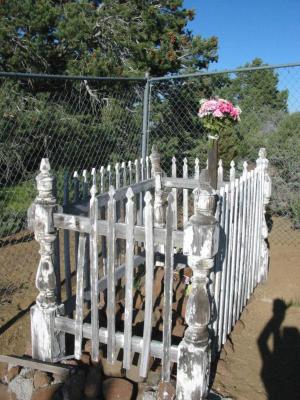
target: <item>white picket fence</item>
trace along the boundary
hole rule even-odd
[[[205,399],[207,394],[212,342],[219,351],[257,284],[266,278],[268,266],[267,230],[264,212],[270,196],[270,179],[267,172],[268,164],[264,149],[261,149],[255,170],[249,171],[245,162],[243,174],[237,179],[233,162],[230,171],[230,183],[223,182],[223,169],[220,161],[218,171],[218,192],[213,192],[207,184],[207,170],[200,171],[198,158],[189,172],[187,160],[183,160],[183,177],[178,177],[176,159],[172,159],[171,177],[165,176],[160,166],[160,156],[155,148],[150,157],[145,160],[119,164],[112,170],[110,166],[92,170],[90,184],[86,170],[81,176],[76,172],[73,177],[74,201],[69,202],[69,180],[65,179],[63,212],[57,205],[53,193],[53,181],[48,160],[43,158],[37,180],[38,196],[29,211],[29,226],[34,230],[36,239],[40,244],[41,259],[37,270],[36,285],[39,291],[36,304],[31,311],[31,322],[33,358],[55,362],[65,356],[64,334],[68,333],[75,336],[74,357],[80,359],[84,337],[92,341],[92,360],[98,361],[100,343],[107,345],[107,361],[113,363],[116,359],[117,350],[123,347],[123,368],[130,369],[134,352],[140,354],[140,377],[147,377],[150,355],[162,360],[162,382],[170,381],[172,363],[177,363],[177,399]],[[173,268],[183,268],[186,263],[193,269],[193,275],[186,313],[187,330],[179,346],[172,344]],[[155,258],[163,256],[164,274],[163,342],[152,340],[153,289]],[[132,336],[134,275],[141,265],[145,265],[145,312],[143,336]],[[125,299],[124,332],[117,332],[115,324],[116,312],[115,290],[118,280],[125,276]],[[59,230],[63,231],[64,245],[64,263],[67,300],[61,305],[59,241]],[[73,297],[70,246],[70,231],[75,232],[76,296]],[[107,326],[99,326],[99,294],[107,289],[106,309]],[[84,323],[85,304],[89,306],[91,323]],[[214,337],[209,336],[209,326],[213,329]],[[181,248],[187,257],[180,253]]]

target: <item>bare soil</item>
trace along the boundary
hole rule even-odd
[[[300,232],[292,230],[286,220],[274,217],[272,230],[270,236],[270,246],[271,260],[269,277],[267,283],[258,287],[250,300],[229,340],[222,351],[214,381],[213,390],[239,400],[265,400],[286,399],[295,400],[300,399],[300,391],[298,387],[300,379],[296,380],[294,375],[300,371],[300,358],[299,354],[300,344],[299,336],[300,326],[300,293],[299,289],[300,275]],[[29,308],[34,301],[37,293],[34,282],[39,258],[38,251],[38,244],[33,241],[20,242],[0,247],[0,354],[6,354],[23,355],[30,340],[30,333]],[[291,243],[291,245],[280,245],[280,243]]]

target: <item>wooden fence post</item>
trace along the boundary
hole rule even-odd
[[[188,326],[183,339],[179,345],[178,350],[178,354],[176,400],[201,400],[207,398],[209,381],[210,359],[210,351],[208,325],[210,321],[211,311],[210,297],[207,291],[209,271],[213,268],[214,258],[218,250],[219,229],[217,221],[214,216],[215,206],[216,200],[209,186],[203,185],[202,187],[194,190],[194,194],[197,198],[197,205],[195,213],[184,227],[184,253],[188,255],[188,265],[192,268],[193,272],[192,283],[187,305],[185,319]]]
[[[53,194],[53,177],[50,172],[49,159],[43,158],[41,162],[39,175],[36,177],[38,194],[29,212],[33,220],[29,220],[29,226],[34,229],[35,239],[40,245],[40,260],[36,276],[36,286],[39,291],[36,301],[36,305],[31,308],[31,329],[32,351],[32,357],[39,360],[52,362],[63,356],[65,351],[64,344],[64,334],[54,330],[54,322],[57,314],[62,311],[56,301],[55,292],[56,285],[55,270],[54,244],[57,234],[53,224],[53,214],[56,207],[56,200]]]
[[[267,243],[268,233],[268,229],[266,221],[266,207],[269,203],[271,194],[272,186],[271,178],[268,173],[268,169],[269,161],[266,157],[266,149],[262,147],[259,151],[259,158],[256,163],[261,167],[262,181],[262,187],[263,199],[260,200],[264,203],[263,204],[262,221],[261,240],[260,254],[259,273],[259,281],[265,281],[267,278],[269,262],[269,251]]]

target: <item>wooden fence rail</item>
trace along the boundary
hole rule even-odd
[[[249,171],[245,162],[241,176],[237,176],[234,161],[229,169],[230,182],[224,182],[222,161],[218,166],[218,191],[212,190],[208,183],[207,169],[200,170],[198,158],[189,167],[187,159],[183,160],[182,176],[178,176],[176,158],[171,159],[171,177],[166,176],[160,166],[160,155],[154,146],[151,156],[144,159],[100,168],[73,174],[73,182],[66,174],[64,182],[63,208],[58,207],[53,192],[53,181],[48,160],[43,158],[37,181],[38,195],[29,211],[29,223],[41,248],[41,256],[36,278],[36,285],[39,292],[35,306],[31,310],[31,323],[33,358],[45,361],[54,361],[65,355],[65,332],[74,335],[74,357],[80,359],[84,338],[91,339],[93,360],[98,361],[100,344],[107,344],[107,361],[114,364],[119,349],[123,347],[123,368],[131,369],[133,353],[140,353],[139,372],[141,377],[147,377],[150,355],[162,360],[162,382],[170,381],[172,363],[177,362],[177,399],[206,399],[208,392],[210,357],[215,357],[233,328],[256,285],[267,277],[268,264],[267,231],[265,212],[270,196],[271,187],[265,150],[261,148],[255,170]],[[185,318],[187,328],[178,347],[172,343],[173,270],[182,268],[187,265],[192,269],[193,275],[190,286]],[[163,262],[164,274],[162,342],[152,339],[153,297],[154,269],[159,256]],[[132,324],[135,273],[145,268],[145,310],[142,336],[133,335]],[[121,277],[125,287],[124,331],[120,333],[116,327],[116,288]],[[63,253],[66,282],[66,300],[62,304],[58,265],[57,243],[59,230],[63,230]],[[107,325],[99,326],[99,296],[105,291]],[[84,321],[87,307],[90,314],[90,323]],[[71,264],[75,266],[76,275],[72,274]]]

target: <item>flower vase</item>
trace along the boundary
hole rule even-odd
[[[216,190],[217,188],[217,179],[218,157],[218,142],[219,136],[217,135],[208,135],[208,175],[209,183],[212,188]]]

